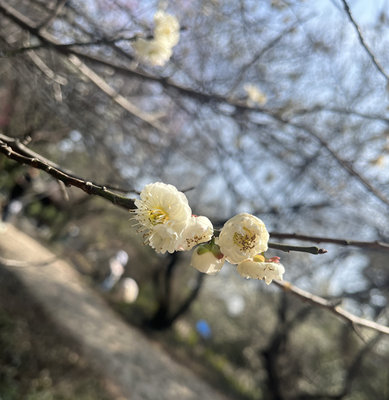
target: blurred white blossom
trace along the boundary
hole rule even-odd
[[[174,16],[160,10],[155,13],[154,18],[155,25],[154,34],[154,39],[159,42],[164,42],[168,44],[171,48],[178,44],[180,35],[180,25],[178,19]]]
[[[135,302],[138,297],[139,291],[139,287],[137,283],[134,279],[130,278],[126,278],[122,279],[119,283],[116,293],[114,295],[114,300],[130,304],[131,303]]]
[[[161,66],[165,65],[170,58],[172,54],[172,47],[168,45],[163,41],[157,41],[153,39],[149,40],[141,38],[139,38],[133,43],[133,47],[136,52],[138,58],[147,62],[155,66]]]
[[[225,256],[227,261],[233,264],[237,264],[240,262],[253,257],[257,254],[266,251],[268,247],[269,234],[262,220],[252,215],[246,213],[242,213],[235,216],[226,222],[221,231],[218,240],[221,251]]]
[[[156,66],[161,66],[165,65],[172,55],[173,47],[178,43],[180,35],[180,26],[177,18],[161,10],[154,15],[155,27],[153,37],[152,39],[137,38],[132,45],[138,58],[146,62]]]

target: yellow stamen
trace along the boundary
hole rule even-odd
[[[148,217],[152,225],[156,225],[165,223],[169,220],[169,216],[168,215],[163,209],[157,208],[158,209],[149,210],[148,213],[149,214]]]
[[[233,238],[234,243],[240,247],[241,251],[245,251],[253,249],[255,247],[257,235],[246,228],[242,228],[247,232],[245,234],[241,234],[237,232],[234,233]]]
[[[253,261],[258,262],[265,262],[265,257],[262,255],[259,254],[253,257]]]

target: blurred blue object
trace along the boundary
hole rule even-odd
[[[204,320],[198,320],[196,324],[196,330],[201,337],[205,339],[209,339],[212,335],[212,332],[210,327],[208,323]]]

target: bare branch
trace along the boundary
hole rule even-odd
[[[300,124],[295,123],[288,119],[274,113],[268,113],[269,117],[270,116],[282,124],[294,127],[302,131],[304,131],[316,140],[333,158],[343,170],[347,171],[349,175],[355,178],[373,195],[383,204],[387,207],[389,207],[389,200],[383,193],[373,186],[371,184],[368,180],[357,171],[354,168],[351,163],[344,159],[334,150],[332,148],[328,142],[312,129]]]
[[[189,88],[181,86],[165,78],[155,76],[116,65],[112,62],[100,59],[69,48],[61,48],[55,37],[45,32],[41,34],[32,21],[4,2],[4,0],[0,0],[0,12],[6,15],[21,27],[33,34],[43,41],[49,44],[58,51],[68,56],[70,61],[86,76],[97,86],[115,101],[119,105],[148,124],[164,133],[167,132],[166,128],[157,122],[152,116],[144,113],[113,89],[100,77],[80,60],[81,58],[111,67],[117,71],[128,75],[157,82],[165,87],[177,90],[183,95],[191,97],[203,102],[212,102],[229,104],[235,107],[239,111],[248,111],[261,112],[271,117],[276,121],[282,124],[296,128],[305,132],[321,144],[343,169],[358,180],[364,187],[387,207],[389,207],[389,199],[380,191],[371,185],[369,181],[353,168],[352,164],[345,160],[335,151],[331,147],[326,141],[310,128],[293,122],[277,113],[263,108],[249,106],[244,102],[226,97],[215,93],[205,93]]]
[[[48,67],[46,63],[37,55],[35,51],[28,51],[27,54],[29,57],[37,67],[37,68],[41,70],[44,75],[55,82],[60,85],[66,85],[67,83],[67,79],[55,73],[53,70]]]
[[[240,71],[236,78],[234,83],[228,92],[233,93],[241,82],[246,72],[256,63],[257,63],[266,52],[274,47],[279,41],[283,39],[285,35],[291,32],[296,28],[297,24],[296,23],[286,28],[266,45],[265,47],[255,54],[253,56],[251,60],[242,66]]]
[[[90,68],[80,60],[77,56],[72,54],[68,56],[69,61],[79,69],[81,73],[85,76],[91,81],[101,90],[110,97],[116,103],[131,114],[137,117],[152,127],[166,134],[168,131],[163,125],[157,122],[155,117],[148,113],[143,112],[115,90],[102,78]]]
[[[368,54],[373,63],[377,69],[382,75],[386,80],[388,83],[389,81],[389,77],[379,62],[376,58],[374,54],[369,47],[366,42],[362,34],[361,30],[359,26],[353,17],[349,6],[346,0],[341,0],[342,2],[347,15],[350,21],[356,30],[358,35],[359,40],[361,44],[364,48]]]
[[[47,266],[51,264],[59,258],[56,256],[51,258],[47,260],[36,262],[24,261],[8,259],[0,256],[0,264],[7,267],[16,267],[20,268],[29,267],[40,267]]]
[[[297,297],[313,305],[327,310],[341,318],[347,322],[352,326],[356,325],[389,335],[389,328],[383,325],[357,316],[347,311],[342,308],[337,304],[322,297],[313,294],[309,292],[299,288],[293,285],[289,282],[285,281],[274,280],[273,282],[282,289],[286,292],[290,292]]]
[[[303,252],[318,255],[327,253],[327,249],[320,248],[313,246],[308,246],[310,247],[292,245],[276,243],[273,243],[269,242],[268,245],[269,248],[276,249],[286,252],[294,251],[299,252]]]
[[[326,150],[342,169],[355,178],[373,195],[383,204],[389,208],[389,199],[380,191],[372,185],[364,176],[354,169],[351,163],[344,159],[317,133],[311,128],[295,123],[289,119],[281,116],[277,111],[273,112],[264,108],[258,107],[253,107],[248,105],[244,102],[230,98],[214,93],[206,93],[194,90],[177,84],[168,79],[154,76],[129,69],[101,59],[72,50],[79,57],[84,59],[111,67],[118,72],[128,75],[157,82],[163,86],[177,91],[182,95],[193,98],[203,103],[221,103],[230,105],[236,108],[237,111],[245,112],[259,112],[269,116],[279,123],[287,126],[291,126],[301,131],[305,132],[320,144]]]
[[[43,42],[48,44],[67,56],[68,60],[85,76],[117,104],[131,114],[143,121],[148,125],[164,133],[168,132],[166,128],[161,124],[157,122],[155,117],[147,113],[145,113],[121,95],[115,90],[102,78],[94,71],[82,62],[78,56],[76,51],[61,47],[61,46],[55,37],[46,31],[43,30],[27,17],[6,3],[2,0],[0,0],[0,11],[18,25],[37,37]]]
[[[342,239],[338,239],[326,237],[322,237],[306,235],[294,233],[290,233],[270,232],[270,236],[280,239],[292,239],[312,242],[317,243],[330,243],[342,246],[351,246],[369,249],[380,250],[385,251],[389,251],[389,243],[378,241],[374,241],[370,242],[366,241],[361,241]]]
[[[136,36],[132,37],[119,37],[111,39],[107,38],[103,38],[90,41],[86,42],[81,42],[59,43],[55,45],[57,49],[61,48],[82,47],[88,47],[102,45],[111,45],[116,44],[123,41],[133,41],[138,37]],[[35,45],[31,45],[17,48],[10,50],[4,51],[4,56],[2,57],[7,57],[16,55],[33,50],[38,50],[52,47],[48,43],[44,42]]]
[[[0,152],[4,154],[9,158],[14,160],[22,164],[26,164],[38,169],[42,170],[68,186],[74,186],[79,188],[88,194],[97,195],[110,201],[115,205],[117,205],[126,209],[131,209],[135,208],[133,199],[117,194],[107,189],[107,187],[80,178],[60,168],[60,167],[46,159],[42,158],[37,154],[33,153],[35,156],[28,155],[27,151],[23,156],[18,150],[19,143],[13,139],[1,134],[0,135]]]
[[[44,30],[51,25],[60,13],[65,5],[67,1],[68,0],[58,0],[58,2],[54,10],[51,15],[48,16],[38,27],[39,30],[42,31]]]
[[[331,107],[326,106],[319,104],[314,105],[314,106],[307,108],[296,109],[291,111],[291,115],[296,116],[304,115],[313,113],[322,112],[327,112],[331,113],[347,115],[356,116],[364,119],[376,121],[380,121],[384,123],[389,124],[389,118],[385,117],[381,114],[374,114],[361,112],[347,108]]]

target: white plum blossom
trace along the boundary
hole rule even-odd
[[[268,248],[269,234],[263,221],[253,215],[245,213],[238,214],[226,222],[220,232],[219,237],[215,238],[213,226],[210,220],[204,216],[193,216],[185,195],[172,185],[160,182],[156,182],[145,186],[135,203],[136,209],[132,211],[139,227],[139,231],[143,233],[145,244],[149,244],[158,253],[162,253],[189,250],[196,246],[191,259],[191,266],[203,273],[213,275],[219,272],[225,261],[236,264],[238,273],[243,277],[264,280],[269,285],[273,279],[282,279],[285,269],[279,262],[280,257],[265,258],[264,253]]]
[[[240,275],[245,278],[250,278],[255,279],[264,280],[268,286],[272,281],[274,279],[282,280],[283,275],[285,271],[283,265],[278,262],[270,262],[258,260],[254,256],[254,259],[249,259],[245,260],[238,264],[237,270]]]
[[[262,220],[250,214],[242,213],[233,217],[225,223],[220,233],[218,240],[218,244],[227,261],[233,264],[237,264],[243,261],[267,250],[268,246],[269,234]]]
[[[172,55],[173,47],[178,43],[180,34],[180,25],[176,17],[160,10],[154,16],[155,27],[153,37],[152,39],[137,38],[132,45],[138,58],[155,66],[161,66],[165,65]]]
[[[193,252],[191,260],[191,266],[195,268],[199,271],[210,275],[214,275],[220,271],[224,264],[225,258],[218,249],[218,245],[202,245],[195,249]]]
[[[163,254],[167,252],[169,253],[173,253],[178,250],[179,241],[181,237],[181,233],[173,228],[167,225],[158,225],[144,235],[146,242],[158,253]]]
[[[265,94],[256,86],[252,84],[245,84],[244,87],[248,97],[248,101],[249,105],[253,105],[257,104],[259,105],[263,105],[267,102],[267,98]]]
[[[213,233],[213,226],[211,222],[207,217],[203,216],[192,216],[189,223],[185,229],[182,234],[182,239],[179,244],[178,247],[179,250],[190,250],[195,246],[201,243],[207,242],[212,239]]]
[[[157,182],[145,186],[140,195],[140,199],[135,200],[135,206],[138,208],[133,211],[140,228],[144,233],[145,242],[155,249],[159,253],[164,253],[167,251],[171,253],[177,250],[178,242],[191,219],[191,211],[186,196],[172,185]]]

